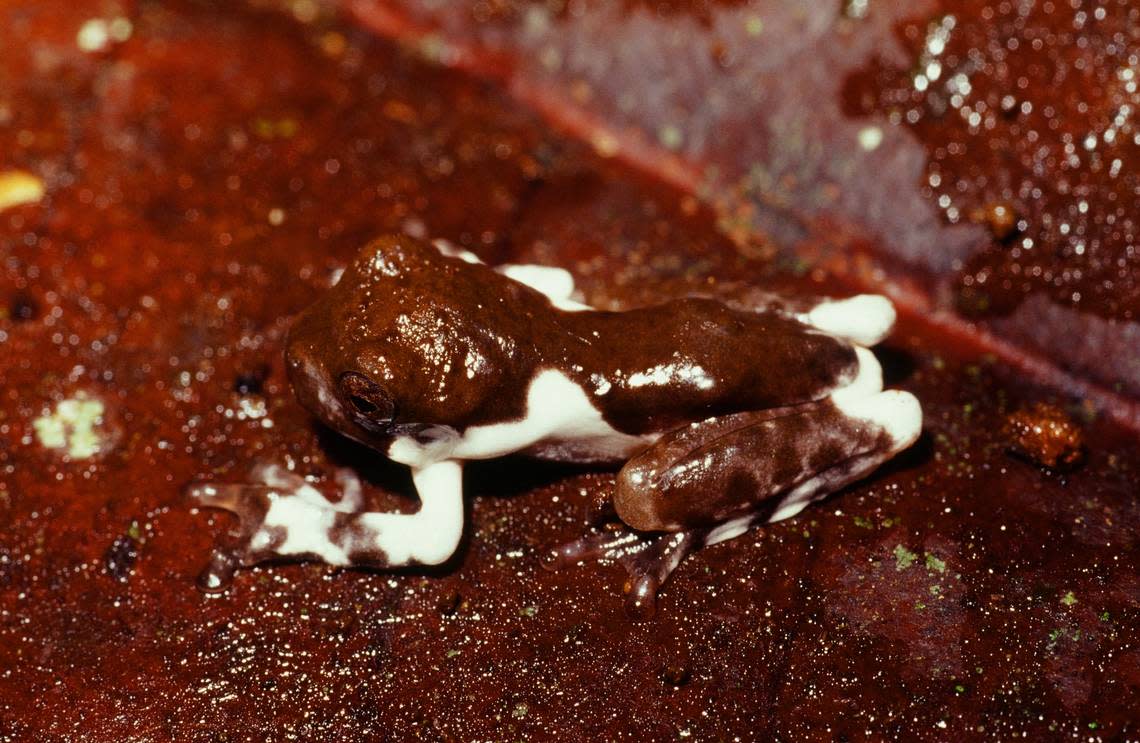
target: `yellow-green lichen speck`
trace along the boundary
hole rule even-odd
[[[104,414],[104,404],[98,399],[78,397],[61,400],[50,414],[46,414],[33,421],[33,428],[39,443],[46,448],[63,452],[72,459],[84,459],[92,457],[100,451],[105,442],[98,429]]]

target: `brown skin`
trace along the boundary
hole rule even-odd
[[[675,531],[687,528],[711,527],[756,511],[757,504],[823,474],[840,476],[859,467],[863,458],[890,447],[889,437],[876,427],[843,414],[828,400],[789,407],[740,413],[704,420],[668,433],[642,453],[630,459],[619,473],[613,506],[627,525],[641,531]]]
[[[380,449],[388,432],[443,425],[457,429],[518,419],[523,415],[528,384],[540,368],[558,369],[583,388],[604,417],[616,430],[631,434],[659,432],[711,416],[819,400],[854,376],[856,361],[851,345],[774,314],[737,310],[710,299],[688,298],[624,312],[570,312],[556,309],[543,294],[481,266],[444,256],[428,244],[401,235],[374,240],[348,268],[339,283],[299,317],[288,339],[287,358],[291,380],[302,403],[336,429]],[[318,378],[335,399],[319,394]]]

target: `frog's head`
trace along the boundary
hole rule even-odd
[[[287,340],[286,359],[291,382],[301,403],[335,430],[383,452],[396,436],[411,436],[419,440],[439,438],[485,418],[502,396],[502,385],[512,383],[512,360],[516,353],[515,333],[525,332],[501,294],[513,285],[485,267],[443,256],[432,246],[400,235],[374,241],[349,265],[336,285],[296,319]]]

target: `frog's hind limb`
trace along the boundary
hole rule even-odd
[[[199,579],[199,587],[210,593],[226,589],[236,568],[269,561],[314,558],[331,565],[393,567],[412,565],[435,565],[446,561],[456,551],[463,532],[462,464],[447,460],[413,470],[413,480],[422,503],[419,511],[412,514],[374,512],[363,510],[360,482],[347,470],[338,471],[341,499],[333,503],[303,478],[277,465],[255,467],[251,484],[192,483],[186,494],[201,505],[233,511],[239,518],[238,535],[228,546],[216,548]]]
[[[698,422],[670,433],[626,464],[619,474],[613,503],[618,515],[631,529],[606,530],[598,527],[583,538],[553,550],[545,565],[555,570],[593,558],[620,562],[628,572],[626,607],[631,616],[642,618],[653,614],[657,592],[686,556],[702,547],[731,539],[762,523],[770,523],[794,516],[808,504],[862,478],[917,439],[921,428],[921,412],[917,400],[905,391],[886,391],[840,401],[830,399],[791,407],[748,412]]]

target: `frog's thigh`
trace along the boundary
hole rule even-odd
[[[708,541],[722,541],[743,532],[757,520],[776,520],[794,515],[807,504],[863,476],[918,438],[922,415],[915,397],[903,391],[877,392],[842,402],[827,400],[787,408],[740,413],[699,422],[670,433],[626,464],[619,474],[613,503],[620,518],[635,529],[646,531],[679,531],[697,526],[716,526]]]

